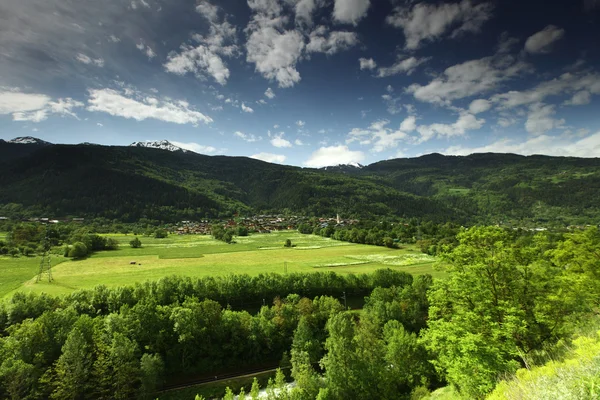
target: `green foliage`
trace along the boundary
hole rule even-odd
[[[285,244],[284,242],[284,247],[290,248],[292,247],[292,243],[290,239],[286,239]]]
[[[88,247],[82,242],[75,242],[74,244],[69,247],[68,253],[68,257],[74,258],[76,259],[83,258],[87,256],[89,252]]]
[[[470,398],[478,398],[493,389],[496,381],[502,374],[513,373],[521,364],[526,354],[556,340],[568,332],[567,315],[574,312],[572,288],[561,284],[562,269],[555,266],[546,260],[544,255],[548,245],[547,238],[539,234],[529,244],[515,242],[510,233],[496,227],[479,227],[465,230],[458,235],[459,245],[444,257],[449,278],[435,282],[429,296],[430,303],[428,328],[423,337],[423,342],[436,356],[434,364],[450,383]]]
[[[568,400],[591,399],[597,399],[600,393],[600,331],[596,336],[588,337],[580,337],[574,341],[574,347],[563,360],[553,360],[542,366],[529,369],[519,369],[513,378],[500,382],[488,399],[492,400],[509,399],[551,399],[551,398]]]
[[[168,232],[164,229],[157,229],[154,233],[154,238],[164,238],[168,237]]]
[[[140,239],[137,237],[136,237],[129,242],[129,243],[132,248],[140,248],[142,247],[142,243]]]

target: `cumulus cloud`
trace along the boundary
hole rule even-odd
[[[302,127],[305,126],[305,121],[299,120],[297,122],[296,120],[296,124],[298,127]]]
[[[370,4],[370,0],[335,0],[334,6],[333,17],[334,20],[340,23],[352,24],[356,26],[360,20],[366,16]]]
[[[264,94],[267,98],[272,99],[276,97],[276,96],[272,89],[269,87],[265,92]]]
[[[542,154],[552,156],[593,157],[597,157],[600,152],[600,131],[579,140],[574,141],[570,141],[566,138],[558,136],[541,135],[522,140],[504,138],[485,146],[475,147],[451,146],[442,152],[445,154],[452,155],[467,155],[475,153],[484,153],[488,152],[505,153],[512,153],[526,155]]]
[[[446,3],[438,4],[418,3],[413,6],[399,6],[395,8],[393,14],[386,18],[387,23],[398,28],[402,28],[406,39],[405,48],[411,50],[419,48],[424,41],[432,41],[440,38],[448,34],[454,38],[464,33],[478,32],[486,21],[492,17],[493,4],[484,2],[476,4],[469,0],[463,0],[459,3]]]
[[[527,132],[536,135],[540,135],[550,130],[564,126],[565,120],[563,119],[557,119],[553,118],[555,111],[555,107],[552,105],[546,105],[542,103],[535,103],[530,106],[528,117],[525,126]]]
[[[99,67],[103,67],[104,65],[104,59],[100,58],[98,58],[94,59],[82,53],[78,53],[75,58],[78,61],[85,64],[92,64]]]
[[[572,98],[568,100],[563,103],[565,105],[571,105],[575,106],[580,105],[585,105],[590,103],[591,101],[591,93],[585,89],[574,94]]]
[[[292,147],[292,143],[289,141],[283,138],[283,133],[273,137],[270,141],[270,142],[274,147],[283,148],[287,148]]]
[[[308,53],[315,52],[325,53],[329,55],[346,50],[354,46],[359,42],[357,33],[345,31],[337,31],[329,32],[329,29],[325,26],[321,25],[311,32],[309,37],[309,41],[305,48]]]
[[[239,48],[237,44],[237,28],[225,19],[219,21],[216,7],[206,3],[197,6],[197,11],[206,17],[210,23],[209,32],[205,35],[193,34],[192,38],[193,44],[185,43],[181,45],[179,53],[172,52],[164,66],[167,71],[175,74],[182,75],[189,73],[194,73],[198,79],[205,80],[207,74],[221,85],[225,85],[230,76],[230,72],[223,58],[237,55]]]
[[[37,123],[45,120],[52,114],[77,118],[74,109],[84,106],[84,104],[71,98],[60,98],[53,101],[51,97],[41,94],[34,94],[24,93],[13,90],[14,91],[0,91],[0,115],[4,115],[11,114],[14,121],[21,122],[32,122]]]
[[[486,119],[478,119],[473,115],[465,111],[459,111],[459,117],[456,122],[449,124],[436,123],[428,125],[422,125],[417,128],[417,131],[421,136],[418,141],[419,143],[427,141],[435,137],[448,138],[460,136],[464,136],[468,130],[479,130],[484,124]]]
[[[368,58],[361,58],[359,59],[360,69],[362,70],[366,69],[370,70],[375,69],[377,65],[375,61],[371,58],[367,59]]]
[[[249,113],[253,113],[254,111],[251,107],[247,106],[243,103],[242,103],[241,107],[243,112]]]
[[[501,108],[506,109],[542,102],[549,97],[585,91],[596,95],[600,94],[600,74],[596,73],[575,73],[567,72],[557,78],[547,81],[541,83],[529,90],[523,91],[513,91],[497,94],[491,97],[491,101],[496,104]],[[576,102],[571,102],[570,105],[577,105],[586,100],[587,94],[579,94]]]
[[[487,100],[483,99],[477,99],[473,101],[472,101],[469,107],[469,111],[473,114],[477,114],[488,111],[491,107],[491,102]]]
[[[468,97],[491,91],[497,88],[499,84],[519,76],[531,70],[529,65],[509,55],[497,55],[469,61],[449,67],[440,75],[426,85],[412,84],[407,88],[407,92],[413,94],[416,99],[426,102],[448,105],[454,100]]]
[[[286,156],[282,155],[274,154],[273,153],[261,152],[262,153],[255,154],[249,157],[252,158],[257,159],[263,161],[271,163],[282,163],[286,160]]]
[[[534,54],[538,54],[549,53],[552,49],[552,45],[563,37],[565,32],[564,29],[559,28],[553,25],[549,25],[542,30],[543,31],[538,32],[531,36],[526,40],[525,46],[525,50],[530,53]]]
[[[211,118],[201,113],[190,108],[189,104],[184,101],[169,101],[165,100],[161,101],[155,98],[147,97],[135,92],[130,96],[126,95],[122,92],[117,90],[105,88],[106,89],[93,89],[89,91],[89,96],[87,110],[94,112],[103,112],[111,115],[139,121],[150,119],[154,119],[179,124],[188,124],[197,125],[200,123],[210,123],[214,121]]]
[[[416,117],[414,116],[410,116],[403,120],[403,121],[400,126],[400,131],[410,132],[414,131],[416,128]]]
[[[247,142],[255,142],[261,139],[252,134],[247,134],[240,131],[237,131],[233,133],[236,136]]]
[[[390,67],[380,67],[377,72],[377,77],[382,78],[404,73],[411,75],[417,67],[430,59],[430,57],[419,58],[413,57],[408,58],[399,60]]]
[[[300,139],[296,139],[294,142],[295,145],[299,146],[303,146],[304,144]]]
[[[212,154],[218,151],[215,147],[203,145],[193,142],[187,142],[169,141],[174,145],[193,152],[201,154]]]
[[[304,162],[304,166],[314,168],[321,168],[327,166],[331,166],[343,164],[357,164],[363,162],[365,156],[362,151],[352,151],[345,145],[322,147],[312,153],[312,154],[308,160]]]
[[[149,46],[145,44],[143,40],[141,40],[139,44],[136,44],[136,47],[141,51],[150,59],[154,58],[156,55],[156,54],[153,49]]]
[[[409,139],[409,135],[402,129],[402,125],[406,128],[410,128],[414,129],[414,117],[410,117],[401,124],[401,129],[395,130],[386,126],[390,124],[390,120],[385,119],[374,121],[367,129],[355,128],[348,133],[346,143],[351,143],[357,141],[362,145],[373,145],[371,151],[376,152],[381,152],[389,148],[397,147],[398,143]]]
[[[296,65],[302,54],[305,45],[303,36],[295,30],[284,30],[287,19],[281,15],[282,9],[279,3],[273,0],[249,0],[248,5],[254,13],[246,29],[247,38],[246,47],[246,61],[255,64],[255,70],[261,74],[267,79],[277,81],[279,86],[283,88],[292,87],[301,80],[300,75],[296,69]]]

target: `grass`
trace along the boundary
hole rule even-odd
[[[17,258],[9,257],[0,257],[0,269],[1,273],[0,286],[0,298],[5,295],[14,291],[22,287],[23,283],[27,281],[34,281],[39,271],[40,257],[21,257]],[[53,267],[65,261],[65,257],[53,256],[51,262]]]
[[[13,271],[12,284],[0,291],[0,295],[10,294],[16,290],[29,292],[61,294],[102,284],[112,287],[161,278],[172,274],[194,277],[245,273],[251,275],[269,272],[282,273],[287,262],[287,272],[311,272],[332,270],[338,273],[363,273],[382,268],[388,268],[418,274],[429,273],[436,276],[442,273],[433,269],[434,259],[421,253],[415,245],[399,249],[390,249],[383,247],[347,243],[317,236],[300,234],[295,231],[285,231],[268,234],[260,234],[236,238],[237,243],[229,245],[206,236],[196,235],[173,236],[163,239],[139,237],[143,244],[142,249],[132,249],[128,243],[135,236],[129,235],[109,235],[120,242],[119,250],[99,252],[84,260],[73,260],[60,258],[63,262],[53,267],[54,282],[35,282],[39,258],[26,259],[22,258],[11,260],[4,266],[4,258],[0,263],[5,270]],[[282,247],[287,238],[297,247],[289,248]]]

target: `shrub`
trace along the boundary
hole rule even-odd
[[[135,237],[137,238],[135,238],[129,242],[130,246],[133,248],[140,248],[142,247],[142,243],[139,238]]]

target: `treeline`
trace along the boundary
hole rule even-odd
[[[366,244],[396,248],[403,243],[418,243],[423,252],[434,256],[443,250],[447,251],[458,244],[456,236],[460,229],[459,225],[449,222],[439,224],[431,221],[420,222],[415,219],[411,219],[406,222],[390,222],[386,221],[374,222],[363,222],[358,226],[337,226],[330,224],[324,227],[317,223],[303,223],[298,226],[298,232],[305,234],[313,234],[353,243]]]
[[[370,275],[342,276],[330,273],[280,275],[272,274],[255,277],[241,276],[198,279],[172,277],[131,287],[108,289],[102,286],[61,297],[18,293],[0,307],[0,397],[14,399],[35,398],[149,398],[165,379],[184,376],[213,375],[231,368],[253,367],[279,361],[292,344],[294,332],[302,318],[310,320],[316,337],[325,338],[325,324],[330,316],[344,310],[338,299],[342,293],[368,293],[375,287],[392,285],[403,287],[412,285],[412,276],[406,273],[383,270]],[[246,311],[233,311],[219,303],[237,300],[250,302],[276,295],[272,306],[263,306],[254,316]],[[329,297],[321,294],[332,294],[337,297]]]

